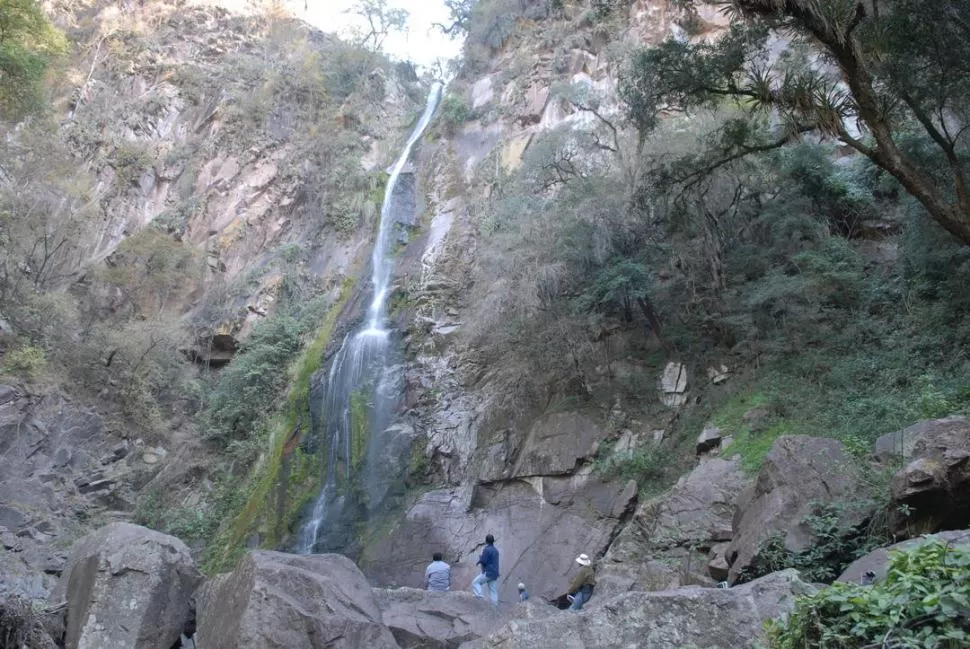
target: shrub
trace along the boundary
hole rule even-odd
[[[27,379],[34,379],[38,377],[46,367],[47,363],[46,355],[43,349],[29,345],[25,345],[9,352],[4,359],[4,369],[10,372],[21,376]]]
[[[274,315],[259,323],[245,342],[234,360],[221,374],[209,402],[205,418],[208,428],[207,437],[227,442],[233,438],[244,438],[254,432],[256,426],[273,407],[286,381],[287,365],[300,347],[302,326],[295,318],[283,315]]]
[[[742,582],[792,567],[799,570],[805,579],[812,582],[832,582],[854,560],[891,541],[891,537],[885,524],[885,516],[876,516],[873,523],[865,524],[858,529],[846,530],[841,523],[844,514],[851,511],[868,510],[873,504],[868,501],[852,501],[832,504],[818,503],[813,504],[813,512],[804,519],[804,523],[816,538],[811,547],[803,552],[795,553],[786,549],[783,535],[772,535],[760,549],[758,561],[740,577]]]
[[[851,583],[837,583],[815,594],[798,598],[793,612],[787,619],[769,622],[767,629],[768,646],[772,649],[860,649],[867,647],[902,649],[955,649],[970,645],[970,626],[967,622],[967,612],[970,608],[970,551],[965,547],[953,547],[933,538],[910,550],[891,553],[887,576],[884,581],[871,586],[863,586]]]
[[[440,117],[441,123],[445,131],[449,135],[454,135],[460,126],[471,119],[471,110],[467,102],[457,95],[449,94],[441,102]]]

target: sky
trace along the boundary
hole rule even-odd
[[[430,66],[438,58],[451,59],[459,54],[461,40],[451,40],[431,24],[435,22],[447,23],[448,12],[441,0],[387,0],[389,7],[405,9],[410,13],[407,34],[391,34],[384,43],[383,50],[394,58],[413,61],[423,66]],[[345,33],[354,26],[356,18],[345,12],[355,4],[356,0],[286,0],[295,15],[322,30],[330,32]]]

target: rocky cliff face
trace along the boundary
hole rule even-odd
[[[523,169],[532,169],[549,138],[587,134],[620,118],[617,79],[629,48],[673,37],[710,40],[726,26],[721,13],[684,14],[673,1],[641,0],[600,13],[580,3],[519,17],[513,36],[488,45],[487,63],[468,61],[407,171],[412,217],[401,222],[392,315],[405,357],[393,370],[402,381],[403,407],[392,427],[394,446],[381,452],[395,496],[369,520],[356,509],[341,520],[347,548],[374,585],[421,587],[430,552],[441,551],[453,567],[453,588],[467,589],[486,533],[495,535],[502,553],[501,599],[514,602],[517,582],[524,581],[536,601],[562,604],[580,552],[596,558],[606,617],[590,625],[583,616],[561,625],[525,606],[522,616],[542,618],[470,646],[534,646],[576,635],[578,646],[607,646],[648,636],[664,647],[690,641],[728,647],[787,606],[791,580],[770,577],[768,598],[755,585],[726,594],[703,587],[748,581],[787,563],[817,561],[830,571],[844,556],[805,555],[823,538],[856,543],[875,511],[865,473],[842,443],[803,436],[766,435],[773,412],[742,400],[737,417],[766,457],[761,468],[734,456],[732,435],[706,423],[698,404],[708,394],[728,391],[748,368],[730,366],[719,350],[698,346],[690,358],[678,358],[642,304],[646,324],[620,318],[591,319],[552,330],[532,356],[518,356],[514,330],[503,353],[481,341],[501,316],[510,280],[484,272],[501,252],[490,235],[507,227],[485,209]],[[212,391],[164,412],[164,426],[152,426],[64,389],[39,390],[29,379],[0,387],[0,516],[5,592],[43,599],[61,572],[87,584],[112,559],[67,559],[66,546],[90,526],[136,519],[192,535],[197,555],[207,543],[219,556],[206,567],[231,570],[246,548],[291,549],[308,500],[317,494],[327,432],[314,431],[338,334],[362,316],[367,285],[359,282],[385,180],[382,171],[413,118],[423,87],[409,72],[279,16],[240,18],[211,3],[165,1],[120,5],[92,1],[49,3],[79,48],[54,122],[97,216],[72,242],[63,287],[91,318],[129,323],[171,317],[179,324],[179,370],[197,383],[276,370],[282,377],[262,402],[272,414],[223,407],[223,419],[211,415]],[[413,607],[434,617],[438,608],[408,594],[374,592],[344,559],[249,554],[235,573],[206,585],[200,610],[214,647],[272,642],[275,608],[288,606],[294,642],[307,644],[327,626],[315,595],[353,600],[336,623],[353,641],[424,646],[407,618]],[[924,503],[923,492],[955,494],[959,504],[924,517],[958,526],[965,516],[964,455],[926,441],[895,483],[900,503]],[[241,363],[259,325],[277,315],[279,304],[323,299],[290,351],[261,365]],[[196,259],[151,310],[130,295],[115,269],[136,267],[169,245]],[[461,621],[470,602],[453,597],[453,620],[435,631],[449,647],[495,629],[494,620]],[[110,403],[116,392],[115,349],[107,345],[85,361],[105,370],[98,396]],[[724,608],[723,625],[739,625],[736,636],[717,637],[694,621],[705,607]],[[559,161],[558,173],[582,175],[582,158],[627,145],[618,139]],[[238,404],[256,397],[242,379],[215,396]],[[529,259],[503,260],[526,278],[541,272]],[[351,464],[361,462],[367,439],[349,439]],[[289,603],[287,585],[298,576],[304,603]],[[672,259],[657,271],[663,282],[684,259]],[[358,423],[368,404],[353,402],[347,415]],[[528,299],[542,307],[541,281],[534,282]],[[333,582],[349,582],[352,593],[331,593]],[[914,534],[923,517],[896,525]],[[266,592],[277,600],[268,609],[256,594]],[[215,443],[207,426],[224,426]],[[617,468],[636,462],[634,476]],[[68,620],[75,637],[85,626]]]
[[[202,416],[210,389],[252,330],[275,317],[292,318],[292,304],[314,300],[334,322],[366,262],[387,164],[425,92],[412,71],[278,14],[237,15],[212,2],[165,1],[130,3],[50,1],[44,5],[72,44],[72,53],[56,83],[51,110],[14,131],[4,144],[12,163],[3,199],[54,207],[47,216],[24,218],[3,261],[17,263],[20,272],[5,281],[1,354],[6,354],[2,392],[3,432],[0,442],[4,552],[0,591],[42,597],[65,562],[64,547],[91,525],[136,519],[168,529],[215,515],[215,479],[243,480],[259,446],[227,458],[225,444],[205,441],[213,433]],[[24,349],[40,355],[40,374],[10,361]],[[287,356],[267,370],[286,375]],[[50,251],[38,266],[36,250]]]
[[[666,2],[636,2],[624,13],[599,22],[580,6],[567,7],[564,14],[519,24],[523,33],[494,51],[489,64],[466,74],[451,85],[439,122],[442,137],[424,152],[421,178],[428,200],[427,237],[416,241],[416,251],[407,253],[401,272],[406,298],[403,313],[408,356],[406,418],[419,433],[423,490],[414,492],[403,514],[390,514],[381,527],[393,532],[366,545],[359,560],[366,573],[383,584],[418,586],[429,548],[441,549],[456,566],[459,585],[464,587],[477,572],[474,565],[486,531],[495,534],[503,551],[502,598],[514,599],[516,582],[525,580],[534,594],[551,601],[563,593],[574,557],[582,552],[601,557],[630,520],[639,500],[636,482],[602,477],[611,452],[619,457],[659,443],[677,408],[665,408],[652,385],[635,403],[620,403],[605,374],[595,378],[605,390],[579,407],[548,406],[566,396],[562,388],[531,384],[512,362],[492,359],[476,344],[482,295],[473,270],[485,263],[478,242],[483,230],[481,203],[487,202],[504,176],[518,169],[536,137],[563,128],[583,129],[596,119],[565,99],[564,85],[584,88],[600,97],[602,114],[616,117],[616,83],[622,52],[636,44],[653,43],[679,31],[685,15]],[[697,38],[705,38],[725,24],[714,15],[697,27]],[[450,126],[449,102],[464,106],[471,120]],[[616,345],[619,337],[593,344]]]

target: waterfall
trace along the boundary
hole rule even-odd
[[[319,420],[314,427],[329,437],[329,451],[326,457],[326,477],[308,520],[301,529],[296,551],[303,554],[313,553],[322,544],[325,550],[332,550],[334,543],[323,543],[334,520],[340,517],[347,501],[347,493],[341,493],[341,484],[345,485],[350,480],[361,440],[356,417],[364,407],[370,412],[370,448],[382,442],[374,437],[390,423],[396,400],[393,377],[388,377],[389,363],[390,330],[387,321],[387,300],[392,277],[393,261],[388,252],[396,219],[396,191],[401,173],[409,158],[412,149],[427,127],[440,100],[443,86],[436,82],[432,87],[423,113],[390,171],[382,203],[379,228],[372,252],[371,281],[373,296],[364,321],[359,328],[346,336],[333,360],[326,379]],[[372,501],[380,498],[379,490],[371,489],[369,494]]]

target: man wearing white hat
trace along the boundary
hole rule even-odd
[[[569,586],[568,592],[572,594],[572,603],[569,609],[577,611],[582,610],[584,604],[591,598],[595,585],[595,571],[591,560],[587,554],[583,553],[578,556],[575,560],[581,567],[578,573]]]

